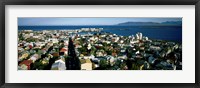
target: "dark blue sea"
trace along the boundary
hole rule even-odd
[[[179,42],[181,43],[182,41],[182,26],[18,26],[18,29],[21,30],[37,30],[35,31],[44,30],[61,30],[66,29],[72,30],[72,29],[89,28],[104,28],[102,29],[104,30],[102,31],[124,36],[134,35],[138,32],[140,32],[145,36],[149,37],[151,39],[156,39],[172,41]]]

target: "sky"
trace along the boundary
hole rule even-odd
[[[128,17],[130,18],[120,17],[99,17],[89,18],[85,17],[79,18],[80,17],[70,18],[72,17],[68,18],[64,18],[60,17],[59,18],[53,17],[36,17],[32,18],[26,17],[25,18],[21,17],[19,18],[18,19],[18,26],[29,26],[44,25],[48,26],[53,25],[114,25],[119,23],[130,22],[157,22],[161,23],[159,22],[174,21],[182,21],[182,18],[136,18]]]

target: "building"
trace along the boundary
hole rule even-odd
[[[32,60],[34,62],[40,58],[41,57],[37,54],[35,54],[29,58],[31,59],[29,60]]]
[[[92,61],[91,63],[90,59],[82,59],[80,60],[81,62],[81,70],[92,70]]]
[[[19,64],[19,67],[24,70],[30,70],[31,68],[31,66],[32,60],[25,60],[23,61]]]
[[[54,65],[53,63],[51,69],[52,70],[66,70],[65,63],[62,59],[58,59],[60,60],[55,61]]]
[[[67,55],[68,53],[68,52],[67,48],[62,48],[60,51],[60,55]]]

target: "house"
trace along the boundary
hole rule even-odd
[[[150,49],[159,51],[160,50],[162,49],[158,46],[150,46]]]
[[[117,59],[110,55],[109,55],[107,56],[106,57],[108,62],[109,60],[109,62],[112,67],[115,63]]]
[[[83,59],[94,59],[96,57],[93,55],[89,55],[91,56],[83,56]]]
[[[52,54],[54,58],[55,57],[59,57],[59,53],[56,52]]]
[[[22,70],[30,70],[31,66],[32,60],[25,60],[23,61],[19,64],[19,65]]]
[[[92,70],[92,61],[91,63],[90,59],[80,59],[81,65],[81,70]]]
[[[24,53],[24,55],[23,53],[21,57],[19,57],[19,59],[20,61],[27,58],[29,55],[28,53]]]
[[[52,64],[51,70],[66,70],[65,62],[61,59],[58,60],[54,62],[56,63]]]
[[[59,54],[62,55],[67,55],[68,53],[68,49],[67,48],[63,48],[61,49]]]
[[[58,39],[54,38],[52,38],[48,40],[53,42],[51,43],[58,43],[59,42]]]
[[[127,59],[127,56],[125,55],[121,55],[123,56],[118,56],[118,58],[123,60]]]
[[[28,68],[29,67],[23,64],[20,66],[18,66],[18,70],[27,70]]]
[[[31,60],[34,62],[40,58],[41,57],[37,54],[35,54],[28,59]]]
[[[97,57],[102,56],[104,56],[103,51],[97,51],[96,54]]]

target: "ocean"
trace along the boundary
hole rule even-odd
[[[140,32],[145,36],[151,39],[155,39],[171,41],[178,42],[182,43],[182,26],[18,26],[18,30],[33,30],[37,31],[42,30],[70,30],[84,28],[103,28],[103,32],[107,32],[119,35],[126,36],[134,35],[138,32]]]

